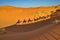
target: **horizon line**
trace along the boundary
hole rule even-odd
[[[55,6],[60,6],[60,4],[56,4],[58,5],[50,5],[46,6],[48,5],[45,5],[41,6],[43,5],[37,6],[30,6],[28,7],[20,6],[8,5],[0,5],[1,6],[9,6],[16,7],[20,8],[18,7],[25,8],[31,8],[40,7],[44,7]]]

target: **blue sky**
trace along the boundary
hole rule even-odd
[[[42,6],[46,6],[59,5],[60,4],[60,0],[0,0],[0,6],[7,5],[15,6],[20,7],[29,7]]]

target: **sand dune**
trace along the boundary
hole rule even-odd
[[[16,24],[20,22],[18,22],[15,24],[8,26],[5,27],[5,31],[4,29],[1,33],[0,31],[0,40],[60,40],[60,8],[59,10],[55,10],[57,11],[55,12],[52,14],[51,14],[49,19],[44,20],[37,22],[32,23],[30,24],[22,25],[18,25]],[[35,19],[35,21],[36,21],[36,20]],[[57,21],[56,22],[56,20],[57,20]],[[59,21],[58,22],[58,20],[59,20]]]
[[[0,28],[3,27],[15,24],[17,21],[18,20],[22,21],[20,22],[22,23],[25,18],[26,22],[28,19],[34,20],[32,19],[45,16],[46,18],[46,16],[51,14],[51,11],[55,11],[55,10],[60,8],[60,6],[52,6],[48,7],[50,6],[46,7],[42,6],[42,7],[28,8],[17,7],[9,6],[0,6]],[[32,22],[34,22],[33,20]],[[50,17],[49,16],[49,18],[50,18]],[[41,20],[41,19],[40,18],[40,20]]]
[[[29,28],[26,33],[25,29],[23,32],[17,32],[19,31],[15,32],[17,31],[13,31],[15,27],[15,26],[18,27],[16,25],[11,27],[8,27],[7,30],[8,30],[6,34],[4,34],[0,35],[0,39],[3,40],[48,40],[46,39],[51,40],[57,40],[55,39],[60,40],[60,30],[59,32],[60,28],[60,23],[56,24],[50,23],[49,24],[39,28],[34,30],[30,31],[29,32]],[[39,25],[39,23],[36,25],[34,26],[33,24],[34,28],[36,26],[36,29],[38,24]],[[29,27],[29,25],[26,25],[27,26]],[[26,26],[24,29],[27,28]],[[36,24],[36,23],[35,22],[35,24]],[[31,23],[31,25],[32,25],[32,24]],[[22,25],[22,27],[23,27],[23,26]],[[33,28],[32,27],[32,29],[33,29]],[[31,29],[30,28],[30,30],[31,30]],[[10,30],[10,31],[9,32],[9,30]],[[25,31],[25,32],[24,33],[24,31]],[[24,25],[24,26],[25,26],[25,25]]]

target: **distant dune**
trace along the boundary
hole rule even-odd
[[[23,20],[29,21],[27,20],[29,19],[33,20],[31,21],[34,22],[34,18],[35,18],[44,17],[42,16],[46,17],[46,16],[51,14],[51,11],[55,12],[56,9],[60,9],[60,6],[49,6],[45,7],[47,6],[36,7],[32,8],[34,7],[28,8],[17,7],[9,6],[0,6],[0,28],[11,25],[15,24],[17,21],[18,20],[22,21],[21,22],[22,25]],[[45,19],[51,18],[49,17]],[[44,19],[40,19],[40,21],[42,20]],[[27,23],[28,23],[28,22],[27,21]]]

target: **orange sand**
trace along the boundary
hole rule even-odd
[[[27,20],[30,18],[32,21],[34,17],[35,18],[38,18],[39,16],[43,17],[44,16],[50,15],[51,13],[51,11],[55,11],[55,10],[60,8],[60,6],[57,6],[57,8],[55,8],[56,6],[42,7],[44,6],[32,8],[20,8],[22,7],[18,8],[20,7],[7,6],[0,6],[0,28],[10,25],[14,24],[18,21],[16,20],[20,20],[23,21],[24,19]]]

